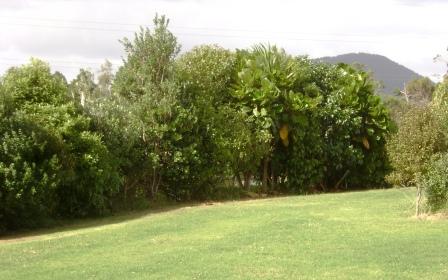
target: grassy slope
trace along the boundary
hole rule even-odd
[[[448,221],[419,221],[412,218],[413,190],[381,190],[364,192],[281,198],[263,200],[225,203],[208,206],[189,207],[145,216],[135,219],[100,226],[48,234],[22,240],[0,242],[0,279],[215,279],[313,279],[448,279]]]

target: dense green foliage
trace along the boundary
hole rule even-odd
[[[143,196],[155,199],[159,193],[160,188],[164,188],[165,194],[175,199],[190,198],[190,192],[195,192],[194,185],[189,185],[191,177],[208,178],[189,170],[197,160],[197,152],[194,145],[190,138],[197,119],[182,106],[180,96],[181,88],[176,79],[174,65],[174,60],[180,48],[175,38],[167,28],[168,20],[163,17],[156,17],[154,21],[156,27],[153,33],[148,29],[142,29],[135,36],[134,40],[124,39],[123,43],[127,54],[124,64],[119,70],[113,85],[113,97],[104,101],[113,103],[116,108],[106,105],[94,110],[93,114],[102,114],[101,122],[111,123],[107,126],[105,133],[114,133],[108,139],[108,146],[112,148],[117,144],[115,136],[124,133],[125,137],[120,143],[125,144],[115,151],[117,157],[124,156],[126,160],[122,160],[122,169],[126,180],[124,192],[126,197],[130,191],[136,195],[143,193]]]
[[[0,228],[14,228],[37,225],[50,216],[82,216],[101,213],[108,209],[110,195],[118,190],[119,178],[116,173],[114,164],[101,140],[101,136],[90,130],[90,120],[75,108],[72,103],[68,102],[67,89],[58,77],[51,74],[48,65],[38,60],[32,60],[30,64],[12,69],[2,78],[2,108],[0,126],[0,196],[2,210],[0,214]]]
[[[424,188],[428,204],[429,210],[433,212],[443,209],[447,209],[448,203],[448,153],[443,154],[438,156],[433,157],[427,166],[427,171],[419,182],[420,186]]]
[[[9,69],[2,79],[3,94],[7,94],[12,102],[15,108],[20,108],[28,105],[39,104],[51,104],[58,105],[63,103],[66,99],[66,93],[67,89],[64,81],[57,76],[51,74],[48,64],[36,59],[31,59],[30,63],[21,67],[14,67]]]
[[[447,150],[447,145],[440,120],[436,117],[431,109],[427,107],[414,107],[406,112],[402,117],[399,123],[399,128],[397,133],[392,136],[388,143],[388,149],[389,155],[394,171],[387,177],[391,184],[403,186],[415,185],[422,174],[425,173],[426,165],[433,155]]]
[[[266,134],[270,134],[269,145],[263,159],[261,179],[263,183],[263,187],[266,191],[269,185],[271,189],[278,183],[288,182],[289,187],[305,188],[317,182],[320,174],[320,168],[319,153],[321,149],[318,125],[315,116],[318,111],[313,109],[317,107],[319,100],[319,90],[315,85],[302,83],[302,70],[298,61],[275,47],[259,45],[253,48],[251,52],[242,53],[241,68],[238,73],[238,78],[235,95],[242,110],[248,114],[255,127]]]
[[[237,125],[241,124],[236,111],[229,106],[230,92],[234,70],[235,58],[233,53],[217,46],[199,46],[182,55],[176,62],[177,79],[181,89],[179,99],[182,107],[189,115],[193,125],[192,129],[184,134],[182,144],[190,146],[188,157],[184,156],[170,175],[168,179],[172,186],[176,186],[177,190],[170,187],[173,193],[180,193],[189,198],[209,198],[214,188],[224,185],[224,180],[230,176],[230,166],[233,161],[236,150],[232,150],[233,141],[238,142],[243,135],[236,134],[233,127],[229,127],[230,123]]]
[[[425,102],[415,103],[408,105],[406,111],[398,120],[398,129],[397,133],[393,134],[389,140],[387,147],[389,156],[393,167],[393,171],[387,178],[391,184],[402,186],[416,185],[422,189],[426,196],[427,207],[429,211],[434,212],[446,208],[447,195],[448,191],[448,177],[446,169],[448,146],[448,125],[447,80],[443,80],[435,89],[434,92],[429,92],[425,95],[433,99],[427,106]]]
[[[141,28],[132,39],[122,39],[126,54],[116,76],[107,60],[96,79],[93,73],[84,69],[68,84],[60,73],[52,74],[47,63],[36,60],[27,65],[10,69],[1,79],[0,172],[1,227],[10,229],[40,223],[39,219],[94,215],[104,213],[123,206],[127,208],[164,198],[180,201],[238,197],[245,192],[282,193],[296,193],[385,186],[384,177],[390,168],[384,146],[391,127],[391,120],[379,97],[375,95],[374,84],[367,74],[346,65],[331,66],[313,61],[305,57],[293,57],[278,47],[258,45],[250,49],[233,52],[217,46],[199,46],[179,56],[180,46],[168,27],[169,22],[164,16],[154,18],[154,29]]]
[[[384,185],[384,176],[389,172],[389,164],[385,148],[386,139],[392,127],[392,123],[389,115],[378,96],[374,94],[374,85],[367,73],[357,71],[347,66],[339,66],[338,71],[338,77],[335,83],[329,85],[332,90],[325,97],[322,118],[325,143],[325,164],[326,168],[325,179],[333,185],[336,179],[340,184],[343,177],[342,172],[347,176],[346,181],[347,186],[356,188],[371,187],[379,187]]]
[[[429,103],[432,99],[432,95],[435,89],[435,84],[427,77],[423,77],[421,78],[413,79],[407,83],[404,90],[405,94],[405,98],[410,102],[418,104],[425,104]]]
[[[235,94],[241,107],[253,120],[258,122],[257,128],[267,131],[271,136],[269,153],[264,156],[262,180],[266,189],[268,185],[274,186],[278,183],[283,184],[288,189],[302,192],[314,187],[326,189],[339,187],[343,181],[347,187],[380,186],[389,166],[384,148],[386,137],[391,127],[390,119],[378,96],[374,95],[373,85],[366,74],[355,70],[345,65],[331,66],[314,63],[305,58],[293,58],[274,47],[257,46],[249,53],[242,53],[243,59]]]
[[[13,119],[3,119],[0,123],[0,138],[1,142],[0,151],[0,226],[0,230],[7,228],[15,228],[27,226],[33,226],[37,223],[42,222],[39,220],[51,213],[55,206],[55,190],[60,178],[58,174],[61,167],[60,162],[54,150],[54,138],[46,132],[39,129],[34,129],[32,124],[22,122],[22,114]]]
[[[428,165],[428,171],[421,182],[421,186],[425,189],[428,205],[431,211],[446,210],[448,207],[448,173],[446,169],[448,160],[448,147],[444,152],[435,156]],[[448,80],[446,76],[441,83],[439,83],[434,92],[433,96],[432,107],[434,114],[439,121],[444,138],[441,140],[444,146],[448,146]]]

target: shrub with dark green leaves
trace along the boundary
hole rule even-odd
[[[24,106],[28,104],[61,104],[67,101],[67,86],[64,80],[57,75],[51,73],[49,65],[41,60],[35,59],[31,59],[29,63],[19,67],[11,67],[2,78],[2,85],[4,92],[10,96],[16,108]]]
[[[57,152],[62,164],[60,172],[60,181],[57,186],[57,207],[58,215],[65,216],[83,216],[104,213],[109,207],[108,198],[119,190],[120,180],[117,170],[117,164],[102,141],[101,136],[91,131],[91,120],[79,112],[71,103],[59,106],[47,105],[28,106],[25,112],[24,120],[45,131],[57,141],[52,145],[58,148]]]
[[[427,166],[427,171],[422,177],[419,183],[424,190],[426,197],[427,201],[427,205],[430,211],[435,212],[439,210],[447,208],[448,204],[448,153],[443,153],[445,154],[438,155],[432,158],[430,162]]]
[[[30,124],[18,122],[15,120],[1,120],[0,126],[0,231],[7,229],[15,229],[23,227],[34,227],[45,221],[53,212],[57,206],[56,191],[61,178],[60,177],[61,163],[54,145],[55,144],[54,137],[43,130],[34,128]]]
[[[104,213],[109,207],[110,197],[119,190],[120,180],[115,160],[102,142],[101,136],[91,131],[91,120],[67,100],[67,89],[61,78],[50,73],[48,65],[40,61],[32,60],[31,64],[9,70],[2,79],[0,94],[0,203],[0,228],[7,229],[36,226],[46,219],[64,216],[81,216]]]
[[[183,137],[176,142],[174,149],[176,157],[165,176],[167,184],[165,188],[169,196],[178,199],[206,199],[211,197],[214,189],[228,177],[232,176],[231,162],[234,154],[230,150],[230,143],[233,139],[229,132],[233,127],[228,125],[233,122],[233,116],[228,115],[229,108],[228,103],[231,98],[230,94],[233,76],[235,69],[235,58],[234,53],[217,46],[204,45],[196,47],[180,56],[176,61],[176,79],[181,88],[177,96],[180,107],[177,121],[178,125],[177,130]]]
[[[334,87],[328,92],[323,91],[324,99],[322,103],[321,118],[324,139],[325,161],[326,168],[324,177],[329,188],[342,183],[342,179],[346,176],[343,181],[351,188],[359,188],[380,187],[384,185],[384,177],[389,171],[389,164],[385,148],[386,140],[392,127],[392,122],[386,109],[383,105],[379,96],[374,94],[374,85],[367,73],[358,71],[347,65],[339,65],[335,69],[330,68],[326,70],[330,79],[326,79]]]
[[[302,57],[293,58],[279,48],[261,45],[254,48],[252,52],[240,52],[240,70],[235,88],[236,103],[247,113],[250,119],[257,119],[258,129],[268,131],[272,137],[269,154],[265,156],[261,178],[264,182],[268,181],[271,185],[283,184],[290,190],[296,192],[306,192],[313,188],[326,190],[340,187],[342,182],[349,188],[380,186],[384,185],[384,177],[389,168],[385,147],[386,139],[392,124],[388,113],[378,97],[374,93],[374,85],[367,74],[346,65],[332,66],[314,62]]]

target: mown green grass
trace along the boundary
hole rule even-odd
[[[448,220],[418,220],[413,217],[413,190],[398,190],[394,189],[362,192],[290,197],[187,207],[166,212],[150,214],[133,219],[79,229],[74,229],[15,240],[0,240],[0,279],[257,279],[261,278],[270,279],[448,279]]]

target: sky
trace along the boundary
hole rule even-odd
[[[194,46],[204,44],[216,44],[230,49],[250,47],[257,43],[275,44],[294,55],[308,55],[312,58],[355,52],[365,52],[383,55],[421,74],[436,80],[447,71],[446,63],[432,61],[437,54],[448,55],[448,30],[446,20],[448,9],[448,0],[309,0],[255,0],[125,0],[0,0],[0,75],[11,66],[26,63],[30,57],[40,58],[50,63],[53,71],[60,71],[71,81],[82,67],[96,72],[106,58],[118,68],[125,54],[119,40],[125,37],[132,38],[140,26],[152,27],[152,19],[156,14],[165,15],[170,19],[169,28],[177,37],[183,51],[187,51]]]

